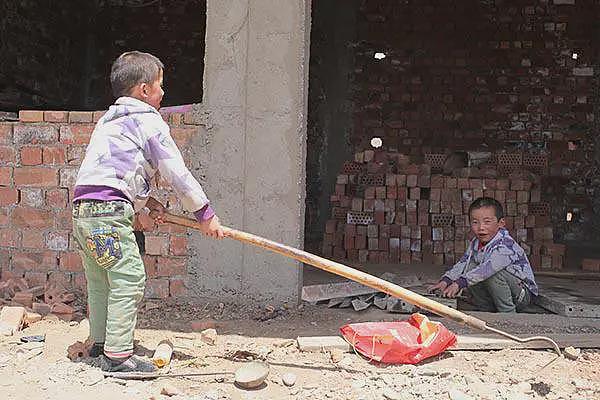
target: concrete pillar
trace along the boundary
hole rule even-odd
[[[203,103],[195,110],[196,116],[206,121],[206,136],[196,138],[194,153],[199,165],[194,174],[201,178],[210,199],[224,224],[298,247],[302,247],[304,226],[306,127],[310,14],[310,0],[208,0]],[[259,301],[297,302],[303,274],[299,263],[268,252],[231,241],[215,242],[194,234],[190,247],[190,287],[195,296],[220,297],[226,300],[249,298]]]

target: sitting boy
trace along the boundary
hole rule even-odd
[[[469,213],[472,232],[475,236],[462,258],[453,268],[446,272],[438,283],[429,288],[430,293],[439,289],[444,297],[456,297],[463,289],[467,289],[471,296],[473,304],[481,311],[496,312],[509,312],[522,311],[531,301],[533,295],[538,295],[538,288],[528,259],[524,251],[510,235],[506,228],[501,204],[493,198],[484,197],[476,199],[470,206]]]

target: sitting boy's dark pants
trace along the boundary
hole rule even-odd
[[[531,303],[531,295],[528,289],[525,288],[517,277],[505,270],[501,270],[487,279],[475,285],[469,287],[468,290],[471,295],[473,304],[481,311],[494,312],[512,312],[521,311]]]

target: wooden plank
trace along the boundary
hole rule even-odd
[[[347,281],[343,282],[331,283],[326,284],[306,286],[302,287],[302,300],[313,303],[330,299],[337,298],[353,297],[363,295],[377,293],[377,290],[354,281]],[[422,284],[415,275],[409,275],[404,277],[391,273],[384,273],[380,278],[406,288],[418,286]]]
[[[547,295],[540,295],[535,297],[534,303],[556,314],[569,317],[584,318],[600,318],[600,305],[594,304],[590,302],[580,301],[581,299],[571,297],[565,298],[561,298],[561,294],[555,294],[551,293]]]
[[[515,349],[553,349],[548,342],[540,341],[521,343],[503,338],[497,335],[482,334],[480,335],[457,335],[457,344],[448,350],[468,350],[470,351],[481,350],[485,351],[490,350]],[[600,334],[547,334],[547,336],[556,341],[561,348],[572,346],[578,348],[600,348]],[[523,334],[520,337],[534,336],[533,335]],[[539,334],[544,335],[544,333]]]
[[[297,340],[300,351],[314,352],[329,351],[327,350],[338,349],[346,352],[350,351],[350,346],[342,337],[338,336],[315,336],[313,337],[298,337]]]

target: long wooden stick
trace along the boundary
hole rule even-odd
[[[543,340],[551,342],[559,355],[560,350],[555,342],[546,337],[538,336],[522,339],[488,326],[486,322],[408,290],[400,286],[334,261],[255,235],[227,227],[223,227],[225,235],[230,238],[275,252],[332,273],[342,276],[398,298],[438,315],[480,330],[494,332],[519,342],[526,342],[536,340]],[[195,229],[200,230],[200,224],[193,220],[172,214],[165,213],[163,221]]]

